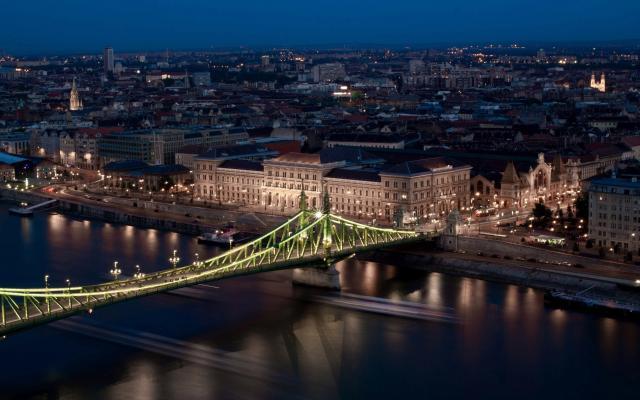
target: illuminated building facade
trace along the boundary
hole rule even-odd
[[[376,219],[390,222],[399,213],[416,221],[444,215],[455,209],[465,210],[470,204],[469,182],[471,167],[442,157],[411,161],[391,166],[362,165],[355,167],[347,160],[325,157],[321,154],[289,153],[265,161],[231,160],[221,162],[200,157],[196,159],[195,178],[196,196],[203,200],[240,205],[270,213],[290,215],[297,212],[300,192],[304,189],[309,207],[319,208],[324,191],[328,192],[334,212],[352,217],[364,219]],[[368,160],[369,164],[375,164],[375,160]]]
[[[75,79],[74,77],[70,93],[69,102],[69,108],[71,111],[75,111],[82,110],[83,106],[82,100],[80,99],[77,88]]]
[[[596,246],[601,246],[611,250],[636,252],[639,248],[640,232],[640,183],[636,178],[626,179],[616,178],[614,174],[611,178],[595,179],[589,183],[589,238],[595,241]]]

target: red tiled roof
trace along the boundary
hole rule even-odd
[[[319,154],[311,154],[294,152],[290,152],[275,158],[274,161],[287,162],[301,163],[312,164],[321,164],[321,159]]]
[[[622,138],[622,142],[631,147],[633,147],[640,146],[640,136],[626,136]]]

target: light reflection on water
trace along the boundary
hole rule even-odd
[[[93,326],[121,335],[122,344],[86,336],[83,328],[66,331],[47,326],[10,337],[0,344],[0,357],[13,360],[18,367],[0,371],[0,387],[20,398],[51,392],[62,398],[300,398],[378,398],[389,397],[510,398],[509,394],[519,393],[519,398],[553,398],[560,386],[566,398],[606,397],[636,393],[639,388],[640,360],[638,323],[545,308],[540,291],[513,286],[350,259],[339,264],[343,289],[348,292],[424,304],[427,309],[449,310],[462,320],[459,324],[423,321],[367,313],[316,303],[307,296],[319,293],[302,287],[292,291],[287,271],[215,283],[216,288],[199,289],[203,299],[172,295],[158,295],[97,310],[91,318],[81,317],[79,326]],[[116,258],[127,271],[139,263],[147,271],[168,266],[167,258],[175,247],[186,262],[198,251],[205,258],[217,253],[214,248],[199,246],[193,238],[166,232],[77,220],[58,215],[36,215],[32,220],[9,217],[0,206],[0,251],[11,256],[20,269],[2,266],[3,286],[40,285],[44,272],[51,272],[57,282],[68,276],[79,282],[92,283],[106,279],[106,270]],[[599,382],[607,382],[606,394]]]

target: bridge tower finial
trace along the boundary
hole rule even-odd
[[[302,190],[300,195],[299,206],[300,211],[306,211],[308,206],[307,203],[307,197],[304,190],[304,186],[303,185]]]
[[[323,195],[323,213],[325,214],[329,214],[331,211],[331,206],[329,194],[325,187],[325,189]]]

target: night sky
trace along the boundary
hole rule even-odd
[[[640,38],[640,0],[397,0],[393,1],[317,0],[313,1],[295,0],[184,0],[180,1],[158,0],[61,0],[3,1],[0,29],[0,49],[17,54],[99,52],[103,46],[112,46],[118,51],[176,49],[203,49],[228,46],[271,46],[367,44],[396,45],[442,44],[517,41],[521,42],[604,41]]]

